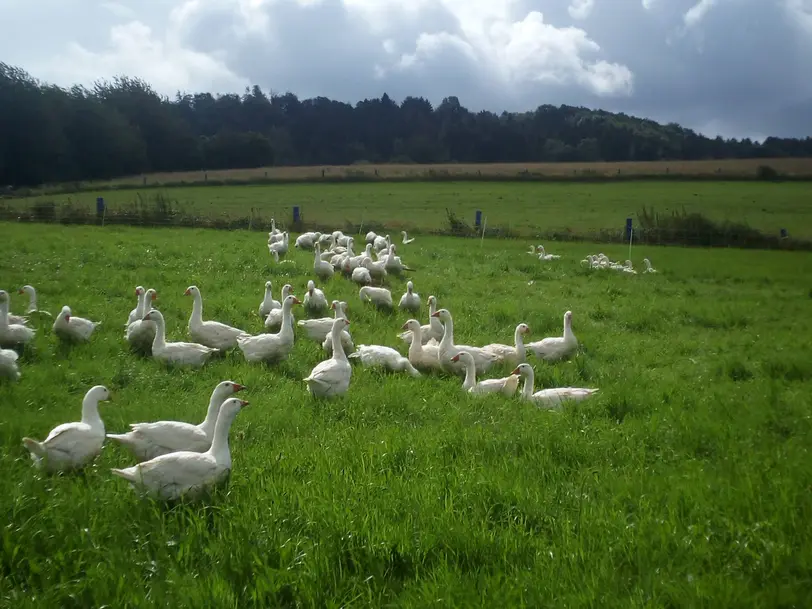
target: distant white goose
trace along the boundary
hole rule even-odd
[[[402,241],[403,245],[412,243],[415,239],[413,238],[408,238],[407,236],[407,232],[405,231],[401,231],[402,237]]]
[[[547,254],[543,245],[538,245],[538,250],[541,252],[538,257],[540,259],[538,260],[547,261],[559,259],[562,257],[559,255],[551,254]]]
[[[317,243],[314,249],[314,271],[317,277],[324,281],[326,281],[333,277],[334,273],[334,269],[333,265],[321,259],[321,252],[320,247]]]
[[[172,420],[131,424],[129,432],[122,434],[107,434],[107,438],[120,444],[132,452],[136,459],[140,462],[149,460],[161,455],[179,451],[204,452],[210,448],[217,419],[223,402],[235,393],[246,389],[242,385],[229,380],[220,382],[214,389],[210,397],[207,411],[204,421],[198,425]]]
[[[649,259],[645,257],[643,261],[646,267],[646,269],[642,272],[647,273],[654,273],[658,272],[657,270],[653,268],[651,263]]]
[[[371,245],[375,240],[378,236],[374,231],[370,231],[366,234],[365,239],[366,243]]]
[[[167,364],[186,365],[197,367],[203,366],[208,359],[219,350],[201,344],[188,342],[166,342],[165,323],[162,313],[156,309],[152,309],[144,318],[145,321],[153,321],[156,325],[156,331],[152,346],[152,357]]]
[[[493,354],[481,348],[464,345],[455,345],[453,319],[448,309],[440,309],[431,316],[439,318],[444,327],[444,333],[439,346],[439,358],[443,369],[452,374],[464,375],[465,371],[464,363],[458,361],[452,361],[453,356],[462,351],[468,352],[473,356],[477,374],[485,374],[499,359]]]
[[[281,304],[278,308],[274,308],[268,313],[264,322],[264,327],[268,330],[272,331],[277,330],[281,327],[283,315]],[[282,286],[281,294],[281,298],[283,302],[287,296],[293,294],[294,290],[290,284],[286,284]],[[295,321],[295,317],[291,311],[291,326]]]
[[[94,459],[102,449],[105,437],[105,428],[98,411],[98,402],[110,400],[110,394],[106,386],[98,385],[93,387],[85,394],[82,404],[82,421],[62,424],[52,429],[44,441],[40,442],[27,437],[22,438],[23,444],[30,454],[34,466],[47,472],[66,471],[81,468]]]
[[[282,305],[283,319],[279,332],[274,334],[264,333],[254,336],[247,335],[238,337],[237,342],[247,362],[258,362],[262,361],[272,363],[278,362],[287,358],[294,345],[294,332],[291,311],[293,305],[302,303],[295,296],[290,295],[285,298]]]
[[[345,353],[348,354],[355,350],[353,341],[347,328],[344,328],[340,333],[339,338]],[[335,319],[343,318],[344,319],[348,319],[346,313],[348,305],[345,301],[341,301],[336,304],[335,309],[336,310]],[[322,348],[328,355],[332,355],[332,338],[330,332],[332,328],[332,324],[326,336],[322,342]]]
[[[62,308],[53,325],[52,329],[55,335],[62,340],[73,341],[88,341],[96,328],[101,322],[94,322],[84,318],[73,316],[70,306],[65,305]]]
[[[34,287],[30,284],[26,284],[17,292],[20,294],[27,294],[29,298],[29,303],[26,310],[26,315],[31,315],[37,313],[42,314],[48,317],[52,317],[52,313],[38,308],[37,293]]]
[[[438,343],[442,338],[444,333],[444,328],[438,317],[433,316],[437,309],[437,299],[434,295],[430,295],[427,300],[429,307],[429,324],[421,326],[421,339],[424,345],[433,340]],[[399,337],[408,344],[411,344],[413,333],[409,331],[399,334]]]
[[[9,323],[9,298],[8,293],[4,290],[0,290],[0,347],[12,347],[30,342],[35,336],[36,330],[21,324]]]
[[[258,308],[258,314],[263,317],[266,317],[271,310],[281,308],[281,303],[273,298],[272,293],[272,281],[265,281],[265,290],[263,299]]]
[[[382,367],[394,372],[405,372],[414,377],[421,377],[420,372],[412,365],[410,361],[393,348],[379,345],[359,345],[357,351],[348,356],[351,359],[358,359],[365,368],[374,367]]]
[[[370,302],[379,309],[386,309],[391,310],[393,305],[391,293],[388,289],[368,286],[365,286],[359,289],[359,297],[362,303]]]
[[[489,393],[500,393],[507,397],[513,397],[518,387],[520,377],[516,374],[512,374],[507,377],[495,379],[486,379],[479,382],[476,381],[476,369],[473,356],[469,353],[465,351],[460,351],[450,359],[453,362],[460,362],[464,364],[466,372],[462,387],[464,391],[476,395],[481,395]]]
[[[533,352],[535,356],[548,361],[556,361],[571,355],[578,349],[578,341],[572,330],[572,311],[567,311],[564,316],[564,327],[563,336],[553,337],[548,337],[536,342],[528,343],[526,346],[527,350]]]
[[[241,336],[248,336],[248,333],[241,329],[219,322],[210,320],[203,321],[203,301],[201,292],[197,286],[193,285],[187,288],[184,294],[193,296],[193,308],[188,324],[189,336],[195,341],[206,346],[223,351],[237,346],[237,339]]]
[[[409,342],[408,358],[412,365],[419,369],[440,371],[443,370],[439,357],[439,343],[422,345],[422,328],[419,321],[410,318],[401,328],[414,335]]]
[[[297,322],[297,326],[303,329],[308,339],[313,340],[320,343],[326,339],[329,335],[333,325],[334,319],[341,318],[345,318],[341,302],[337,300],[333,300],[330,308],[335,312],[333,317],[326,317],[301,320]]]
[[[481,347],[486,351],[492,353],[498,358],[499,362],[506,362],[514,365],[526,361],[526,348],[522,337],[530,332],[530,328],[525,323],[521,323],[516,326],[514,334],[514,346],[495,343]]]
[[[318,313],[327,310],[329,305],[324,293],[322,290],[317,288],[313,280],[309,280],[307,284],[307,290],[304,296],[304,301],[303,306],[306,312],[310,314]]]
[[[332,358],[319,363],[304,380],[307,384],[309,392],[315,397],[322,397],[327,398],[345,394],[348,390],[351,378],[351,366],[347,358],[341,343],[340,331],[351,324],[347,319],[335,319],[330,337],[333,344]]]
[[[566,401],[581,401],[598,392],[600,389],[565,387],[544,389],[534,393],[534,370],[528,363],[521,363],[513,372],[513,374],[520,374],[524,379],[524,385],[522,389],[521,396],[524,400],[532,401],[547,408],[559,408]]]
[[[134,321],[142,319],[144,314],[144,310],[145,288],[140,285],[135,287],[135,295],[137,299],[137,304],[135,308],[130,311],[125,327],[129,326]]]
[[[399,302],[399,308],[413,312],[418,312],[421,307],[421,299],[419,294],[414,291],[413,281],[407,281],[406,291],[402,296]]]
[[[8,378],[12,380],[19,380],[21,376],[17,362],[18,358],[18,354],[14,350],[6,349],[0,349],[0,377]]]
[[[157,327],[154,321],[146,321],[142,318],[152,309],[152,302],[158,297],[156,292],[153,288],[149,288],[145,293],[139,303],[139,318],[128,325],[125,334],[125,338],[133,350],[149,352],[154,341],[155,334]]]
[[[631,260],[626,260],[624,265],[622,266],[620,270],[627,273],[632,274],[637,274],[637,272],[633,267]]]
[[[372,282],[372,278],[369,269],[363,266],[359,266],[352,270],[351,275],[351,280],[356,283],[360,285],[368,285]],[[362,259],[371,260],[369,257],[366,256]]]
[[[197,498],[206,490],[225,481],[230,474],[232,463],[228,439],[230,428],[238,412],[250,403],[236,398],[228,398],[222,405],[216,422],[211,445],[206,452],[181,451],[164,454],[134,466],[122,469],[115,468],[111,470],[113,474],[126,480],[135,488],[163,500],[175,500],[182,497],[190,499]]]

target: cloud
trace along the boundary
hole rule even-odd
[[[45,80],[65,85],[121,74],[142,77],[167,96],[178,90],[240,93],[247,84],[259,84],[265,91],[291,91],[302,97],[325,96],[350,102],[387,93],[396,99],[419,94],[436,104],[451,94],[472,110],[528,110],[545,103],[583,105],[677,122],[727,136],[756,134],[811,135],[812,79],[812,0],[411,0],[95,0],[38,0],[25,3],[0,0],[5,28],[0,44],[0,57]],[[40,19],[47,4],[49,19]]]
[[[594,0],[571,0],[568,10],[569,15],[574,19],[581,20],[588,18],[591,14],[594,7]]]

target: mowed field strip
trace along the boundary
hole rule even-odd
[[[571,230],[578,233],[607,229],[622,229],[628,216],[634,219],[644,206],[665,215],[675,211],[699,212],[713,220],[744,221],[768,234],[776,234],[785,227],[792,237],[812,238],[812,201],[809,184],[802,182],[769,183],[761,182],[664,182],[577,183],[461,182],[439,183],[416,183],[296,184],[186,187],[134,190],[115,190],[9,199],[4,203],[12,208],[19,206],[29,207],[39,201],[67,202],[88,209],[95,209],[97,195],[103,197],[111,210],[129,206],[140,197],[147,201],[158,193],[180,205],[186,211],[210,217],[243,218],[256,214],[267,220],[274,215],[283,226],[291,221],[293,207],[299,205],[304,222],[339,227],[378,224],[390,229],[435,230],[448,228],[446,208],[473,226],[476,210],[481,210],[489,226],[509,227],[523,236],[553,229]]]
[[[354,367],[348,395],[328,403],[311,399],[302,380],[325,354],[299,331],[289,360],[274,366],[248,364],[236,350],[198,370],[172,370],[129,352],[122,335],[136,284],[156,289],[170,340],[184,340],[192,303],[183,290],[195,283],[203,294],[204,316],[258,333],[264,328],[256,312],[266,279],[278,290],[288,282],[301,297],[312,274],[313,253],[290,249],[288,264],[273,264],[262,232],[4,224],[0,276],[17,314],[27,303],[15,290],[29,282],[39,289],[39,307],[55,313],[67,303],[76,315],[103,322],[88,344],[67,348],[44,325],[20,359],[21,381],[0,383],[0,574],[0,604],[17,609],[63,606],[299,606],[303,607],[398,606],[804,607],[812,603],[812,485],[812,382],[810,253],[634,247],[634,266],[648,256],[660,273],[640,275],[585,269],[578,262],[590,252],[625,261],[627,246],[544,243],[560,260],[544,263],[525,253],[530,241],[426,237],[398,248],[417,292],[453,312],[457,344],[510,343],[516,323],[528,323],[532,340],[561,333],[563,313],[570,309],[581,350],[571,361],[549,364],[531,358],[537,387],[574,386],[601,388],[591,399],[552,413],[516,399],[464,395],[459,378],[428,375],[418,379]],[[20,438],[42,438],[58,423],[78,420],[82,396],[94,384],[105,384],[114,396],[100,410],[108,432],[122,432],[133,422],[167,419],[200,422],[214,385],[227,378],[249,387],[238,395],[252,404],[237,416],[230,435],[233,469],[229,485],[206,502],[168,508],[141,498],[108,470],[134,464],[131,454],[110,442],[84,474],[51,477],[35,472]],[[461,209],[528,223],[543,222],[555,207],[526,219],[544,186],[411,185],[413,208],[401,209],[397,185],[333,187],[213,188],[188,191],[200,206],[226,202],[245,210],[261,201],[340,222],[352,200],[356,214],[408,220],[456,198]],[[740,191],[720,185],[646,184],[635,189],[617,184],[615,197],[594,198],[593,222],[621,224],[626,212],[683,188],[717,201],[716,213],[732,214],[737,200],[768,201],[748,188],[794,193],[792,185],[742,185]],[[406,313],[383,314],[359,303],[357,286],[338,276],[320,286],[328,298],[346,300],[355,344],[383,344],[406,350],[397,337]],[[561,226],[582,216],[570,210],[577,186],[560,189]],[[795,191],[796,212],[784,216],[793,232],[804,223],[802,196]],[[404,290],[406,277],[388,281],[396,302]],[[487,377],[505,376],[511,370],[499,368]]]

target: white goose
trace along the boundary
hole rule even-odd
[[[646,269],[642,272],[647,273],[657,273],[658,271],[652,267],[652,265],[649,259],[645,257],[643,261],[646,267]]]
[[[6,306],[8,323],[11,325],[18,325],[27,326],[29,319],[28,315],[21,316],[10,313],[10,296],[7,291],[3,291],[6,295]]]
[[[599,389],[566,387],[545,389],[534,393],[534,370],[528,363],[521,363],[513,372],[513,374],[520,374],[524,379],[524,384],[521,393],[521,397],[526,400],[531,401],[548,408],[556,408],[561,406],[564,401],[580,401],[589,397],[600,390]]]
[[[26,310],[26,315],[31,315],[37,313],[42,314],[48,317],[52,317],[51,313],[47,311],[38,309],[37,294],[35,289],[31,284],[27,284],[18,290],[18,294],[27,294],[29,298],[29,303]]]
[[[0,347],[11,347],[29,342],[34,338],[36,331],[33,329],[21,324],[10,323],[8,314],[9,306],[9,298],[8,293],[4,290],[0,290]]]
[[[84,318],[73,316],[70,306],[65,305],[62,308],[53,325],[52,329],[58,338],[69,341],[88,341],[96,328],[102,322],[94,322]]]
[[[359,345],[357,351],[348,356],[351,359],[358,359],[365,368],[376,367],[382,367],[394,372],[405,372],[414,377],[419,377],[423,375],[414,367],[408,359],[404,357],[396,350],[390,347],[378,345]]]
[[[304,379],[312,396],[317,397],[330,397],[342,395],[348,391],[351,376],[351,366],[342,347],[340,336],[341,330],[350,325],[349,321],[343,318],[334,320],[330,337],[332,341],[333,349],[332,357],[316,365],[312,370],[309,376]]]
[[[523,335],[528,334],[530,330],[526,323],[521,323],[516,326],[514,334],[514,346],[495,343],[484,346],[483,349],[495,355],[500,363],[505,362],[515,365],[526,361],[526,349],[523,339]]]
[[[352,281],[360,285],[368,285],[372,283],[372,278],[369,269],[363,266],[359,266],[353,269],[352,268],[351,279]],[[370,258],[365,256],[365,259],[371,260]]]
[[[279,308],[274,308],[268,313],[263,326],[268,330],[279,330],[282,324],[283,314],[281,302]],[[287,296],[293,294],[294,290],[290,284],[286,284],[282,287],[281,294],[282,301],[284,301]],[[291,324],[292,326],[295,320],[293,314],[291,311]]]
[[[443,369],[452,374],[461,375],[465,373],[464,364],[452,361],[453,356],[462,351],[467,351],[473,356],[477,374],[485,374],[496,362],[498,357],[481,348],[464,345],[455,345],[453,334],[453,319],[448,309],[440,309],[431,315],[438,318],[444,324],[444,333],[439,345],[439,359]]]
[[[249,335],[244,330],[215,321],[203,321],[203,301],[201,292],[197,286],[193,285],[187,288],[184,294],[193,296],[193,306],[188,325],[189,335],[195,341],[206,346],[223,351],[237,346],[237,337]]]
[[[462,362],[465,366],[466,372],[462,387],[464,391],[476,395],[481,395],[489,393],[500,393],[507,397],[512,397],[518,388],[519,380],[518,374],[514,373],[507,377],[495,379],[488,379],[476,382],[476,370],[473,356],[469,352],[461,351],[451,358],[452,362]]]
[[[637,274],[637,272],[633,267],[631,260],[626,260],[625,263],[619,270],[631,274]]]
[[[157,299],[157,293],[153,288],[149,288],[139,301],[140,317],[127,326],[125,334],[125,338],[132,348],[137,351],[150,351],[155,337],[156,327],[155,322],[143,320],[144,316],[152,310],[152,302]]]
[[[265,333],[254,336],[242,336],[237,339],[239,348],[248,362],[277,362],[287,358],[294,345],[294,333],[291,311],[293,305],[302,303],[295,296],[289,295],[284,299],[282,307],[283,319],[279,332],[275,334]]]
[[[536,356],[547,361],[556,361],[571,355],[578,349],[578,341],[572,330],[572,311],[567,311],[564,316],[564,327],[563,336],[545,338],[539,341],[529,343],[525,346],[529,350]]]
[[[323,291],[317,288],[313,280],[309,280],[307,284],[307,292],[305,293],[303,306],[306,312],[310,314],[318,313],[327,310],[329,305]]]
[[[132,323],[137,320],[142,320],[144,313],[144,308],[145,288],[139,285],[135,289],[135,295],[137,299],[137,305],[129,314],[125,327],[129,326]]]
[[[30,454],[34,466],[47,472],[66,471],[81,468],[95,458],[101,450],[105,439],[105,428],[98,411],[98,402],[110,400],[110,394],[106,386],[98,385],[91,388],[83,397],[81,422],[64,423],[54,428],[42,442],[26,437],[21,441]]]
[[[384,262],[379,261],[375,262],[369,256],[364,256],[361,265],[368,270],[371,277],[382,282],[388,275]]]
[[[307,338],[320,343],[326,339],[329,335],[333,325],[334,319],[343,318],[347,318],[341,302],[337,300],[333,300],[330,308],[335,311],[334,317],[326,317],[301,320],[297,322],[297,326],[301,327],[305,332]]]
[[[346,355],[355,349],[354,344],[349,332],[345,327],[340,334],[340,341]],[[330,332],[332,328],[332,320],[331,325],[327,335],[322,342],[322,348],[328,355],[332,355],[332,338]],[[341,318],[348,319],[346,313],[348,306],[346,302],[340,301],[336,307],[336,319]]]
[[[362,286],[359,291],[359,297],[362,303],[370,302],[379,309],[392,309],[392,299],[391,292],[385,288],[366,286]]]
[[[263,317],[267,317],[271,310],[281,308],[281,303],[273,298],[272,293],[272,281],[265,281],[265,290],[263,299],[258,308],[258,314]]]
[[[326,281],[333,277],[334,273],[334,269],[333,265],[321,259],[321,252],[320,247],[317,243],[314,249],[314,271],[317,277],[324,281]]]
[[[419,294],[414,291],[413,283],[411,280],[407,282],[406,291],[402,296],[399,302],[399,308],[413,312],[418,312],[421,307],[421,299]]]
[[[286,254],[289,248],[289,235],[287,231],[281,232],[281,238],[277,236],[272,237],[276,240],[268,244],[269,252],[277,255],[276,258],[278,262],[278,256]]]
[[[373,242],[373,249],[377,252],[383,251],[388,249],[391,244],[390,236],[386,235],[385,237],[377,235]]]
[[[205,452],[181,451],[165,454],[131,467],[122,469],[113,468],[112,473],[130,482],[131,486],[163,500],[174,500],[182,498],[194,499],[210,488],[226,480],[230,474],[232,463],[228,439],[230,428],[238,412],[250,403],[237,398],[229,398],[222,404],[214,430],[211,445]]]
[[[133,453],[138,462],[143,462],[164,454],[180,451],[204,452],[210,448],[217,419],[223,402],[235,393],[245,389],[245,387],[232,381],[221,381],[212,392],[204,421],[198,425],[177,421],[160,421],[148,423],[137,423],[129,425],[131,430],[124,434],[106,434],[107,438],[120,444]]]
[[[416,270],[403,264],[400,257],[395,254],[396,247],[393,243],[390,247],[390,252],[385,261],[385,268],[387,272],[395,275],[399,275],[404,271],[412,271]]]
[[[373,244],[373,243],[378,236],[374,231],[370,231],[366,234],[365,238],[365,242],[370,245]]]
[[[443,370],[439,357],[439,344],[422,345],[422,328],[419,321],[410,318],[401,328],[413,335],[408,352],[408,358],[412,365],[419,369],[434,370],[440,371]]]
[[[437,300],[434,295],[430,295],[427,300],[429,307],[429,324],[421,326],[421,338],[424,345],[433,342],[439,345],[438,341],[442,339],[444,332],[444,327],[438,318],[433,315],[437,309]],[[409,331],[399,334],[399,337],[408,344],[411,344],[413,333]]]
[[[156,309],[153,309],[143,317],[145,321],[153,321],[156,325],[156,331],[152,346],[152,357],[167,364],[186,365],[197,367],[203,366],[210,356],[220,351],[201,344],[188,342],[166,342],[165,329],[165,321],[161,312]]]
[[[294,247],[306,250],[312,250],[318,243],[321,233],[317,232],[307,232],[302,234],[295,240]]]
[[[559,255],[551,254],[547,254],[543,245],[538,245],[538,249],[541,253],[539,254],[538,259],[542,261],[547,261],[559,259],[562,257]]]
[[[17,362],[18,358],[18,354],[14,350],[6,349],[0,349],[0,377],[5,377],[17,381],[21,376]]]
[[[402,241],[403,245],[412,243],[415,239],[413,238],[408,238],[407,236],[407,232],[405,231],[401,231],[402,237]]]

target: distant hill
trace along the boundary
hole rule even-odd
[[[0,63],[0,184],[16,187],[77,180],[107,179],[141,173],[260,167],[274,165],[347,165],[358,162],[385,163],[605,162],[742,158],[812,157],[812,139],[769,138],[762,142],[707,137],[673,123],[663,125],[651,120],[580,107],[541,105],[534,112],[516,113],[469,112],[453,95],[436,107],[421,97],[408,97],[398,104],[387,95],[352,105],[321,97],[303,100],[291,93],[267,96],[257,85],[240,95],[179,94],[173,99],[162,98],[144,81],[127,77],[97,83],[92,90],[77,86],[67,90],[40,82],[18,68]],[[812,107],[802,104],[787,111],[812,116]]]

